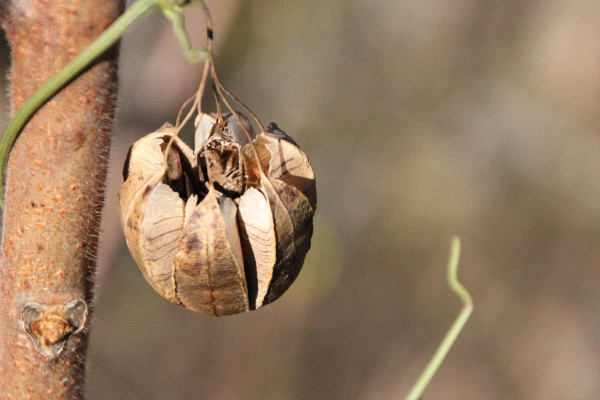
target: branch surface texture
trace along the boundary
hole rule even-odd
[[[13,146],[8,162],[0,273],[0,392],[2,399],[81,399],[82,395],[85,356],[87,344],[87,324],[90,312],[98,237],[117,87],[117,50],[113,49],[42,107],[29,122]],[[117,18],[123,7],[122,0],[47,0],[12,1],[2,0],[0,6],[0,16],[11,50],[11,114],[15,112],[34,91],[71,60]]]

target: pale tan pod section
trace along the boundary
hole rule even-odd
[[[304,258],[310,247],[310,241],[313,229],[312,222],[314,212],[308,200],[300,190],[277,179],[264,179],[263,186],[271,207],[274,219],[277,243],[277,261],[273,271],[273,278],[263,304],[268,304],[281,296],[297,277],[303,264]]]
[[[218,316],[238,313],[249,310],[241,249],[237,232],[233,232],[236,223],[235,206],[232,200],[225,198],[221,207],[213,189],[195,209],[186,226],[176,258],[174,276],[178,298],[185,307],[210,315]]]
[[[172,282],[166,275],[172,267],[174,255],[172,251],[163,254],[161,246],[170,240],[180,240],[182,224],[173,219],[164,221],[161,216],[161,210],[172,209],[172,216],[182,214],[181,199],[167,186],[162,183],[165,167],[161,146],[168,142],[174,129],[171,125],[166,124],[157,131],[137,141],[131,148],[128,161],[125,167],[126,179],[118,195],[118,210],[128,246],[135,260],[146,279],[156,291],[172,302],[178,303]],[[185,156],[192,160],[192,151],[176,137],[174,143]],[[166,238],[156,237],[160,233],[166,233]]]
[[[254,142],[259,153],[263,170],[269,177],[279,179],[286,183],[295,187],[301,191],[307,198],[312,208],[316,210],[316,190],[315,177],[310,163],[306,155],[296,145],[285,139],[276,137],[267,131],[266,134],[262,134],[257,137]],[[245,149],[245,151],[250,163],[253,163],[252,153],[248,145]]]
[[[161,182],[151,192],[147,202],[142,234],[144,241],[143,245],[146,252],[147,262],[145,263],[147,276],[160,290],[161,294],[170,300],[176,299],[175,286],[173,279],[173,263],[181,241],[184,218],[184,204],[182,199],[167,185]]]
[[[262,306],[273,276],[273,270],[276,260],[276,241],[273,216],[268,200],[262,191],[250,187],[240,199],[238,217],[240,236],[246,264],[248,291],[251,299],[255,299],[250,308],[258,308]],[[255,272],[251,277],[249,270]]]

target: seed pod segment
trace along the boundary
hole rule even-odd
[[[237,208],[233,201],[226,197],[217,197],[215,189],[211,188],[207,196],[196,206],[185,227],[179,250],[175,259],[174,277],[178,296],[183,306],[205,314],[218,316],[234,314],[247,311],[249,307],[242,252],[237,226]]]
[[[273,277],[273,272],[276,261],[277,242],[275,232],[274,220],[271,208],[263,189],[249,188],[239,200],[238,219],[240,235],[246,268],[246,276],[251,308],[255,309],[262,306]]]
[[[299,189],[307,198],[313,210],[316,210],[316,186],[314,173],[311,165],[305,153],[301,150],[293,139],[279,128],[275,123],[271,123],[266,132],[259,135],[254,140],[254,144],[260,159],[261,168],[268,177],[280,180]],[[246,157],[246,167],[248,171],[256,174],[259,169],[252,154],[251,147],[248,145],[244,147],[244,153]],[[253,176],[248,177],[252,180]]]
[[[178,186],[182,190],[191,185],[194,163],[193,155],[190,149],[176,137],[171,148],[180,156],[179,166],[187,171],[179,177],[187,182],[168,181],[164,175],[168,174],[163,151],[175,131],[171,125],[166,124],[157,131],[137,141],[130,150],[124,171],[125,181],[118,195],[118,209],[128,246],[143,275],[155,290],[172,302],[179,303],[175,291],[175,285],[172,278],[172,265],[182,234],[184,210],[185,203],[171,187]]]

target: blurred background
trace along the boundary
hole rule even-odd
[[[318,202],[312,246],[298,280],[280,300],[258,311],[219,319],[201,316],[166,302],[147,285],[127,250],[116,212],[116,194],[122,181],[121,171],[127,150],[134,141],[168,121],[174,122],[181,103],[196,91],[202,65],[187,65],[167,22],[157,12],[125,36],[122,45],[120,77],[121,87],[99,261],[97,302],[92,325],[87,390],[88,400],[128,399],[153,400],[204,399],[400,399],[407,393],[462,306],[446,284],[445,270],[451,236],[458,233],[464,243],[459,277],[475,298],[475,312],[426,393],[424,399],[600,399],[600,45],[600,3],[596,0],[441,0],[331,0],[312,2],[300,0],[207,0],[214,16],[217,66],[223,82],[267,123],[274,120],[308,153],[317,177]],[[198,45],[204,42],[203,14],[191,6],[186,14],[189,29]]]

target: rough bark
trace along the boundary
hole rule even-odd
[[[89,319],[98,235],[117,86],[116,64],[117,50],[113,49],[51,100],[31,119],[13,147],[8,164],[0,275],[0,398],[5,399],[81,399],[87,341],[87,328],[84,315],[77,323],[67,307],[77,300],[85,300]],[[103,31],[122,11],[122,0],[0,0],[0,18],[12,51],[11,82],[11,110],[13,114],[33,92]],[[63,350],[50,346],[66,338]],[[23,325],[38,339],[38,344],[24,331]],[[41,353],[40,346],[46,346],[46,356]]]

